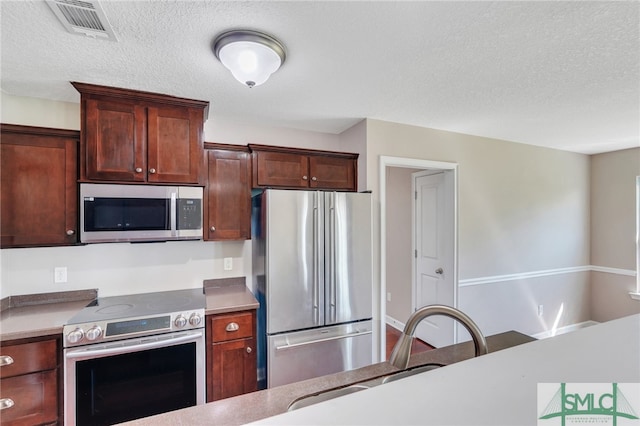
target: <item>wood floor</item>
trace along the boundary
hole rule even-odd
[[[402,333],[389,325],[386,325],[386,345],[387,359],[389,359],[394,346]],[[412,344],[411,352],[412,354],[427,351],[435,348],[420,340],[414,337]]]

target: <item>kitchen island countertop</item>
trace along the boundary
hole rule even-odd
[[[554,337],[496,352],[355,393],[261,420],[255,424],[274,425],[407,425],[414,424],[443,426],[448,425],[549,425],[569,423],[611,423],[613,412],[637,415],[640,411],[640,315],[633,315]],[[566,383],[567,395],[586,399],[590,395],[608,410],[604,417],[586,413],[586,404],[579,409],[572,409],[566,402],[561,402],[561,383]],[[615,402],[623,392],[628,402],[626,406]],[[563,418],[539,419],[547,412]],[[539,383],[544,383],[543,392],[539,393]],[[620,395],[614,390],[613,383],[617,384]]]
[[[285,413],[289,404],[298,398],[322,391],[346,386],[353,383],[365,381],[399,371],[387,362],[384,362],[350,371],[338,373],[281,386],[171,412],[127,422],[126,425],[152,425],[156,426],[171,425],[203,425],[207,424],[238,425]],[[449,364],[472,358],[475,350],[471,341],[412,355],[409,367],[431,363]],[[527,335],[511,331],[487,337],[488,349],[493,352],[535,340]]]

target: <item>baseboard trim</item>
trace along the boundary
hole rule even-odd
[[[386,315],[386,324],[387,324],[401,332],[404,330],[405,324],[388,315]]]
[[[549,330],[532,335],[535,339],[543,339],[567,333],[598,324],[599,323],[595,321],[590,320],[582,322],[573,324],[561,327],[555,330]]]
[[[533,278],[556,275],[571,273],[588,272],[592,271],[629,276],[636,276],[636,271],[632,270],[589,265],[584,266],[572,267],[526,272],[514,274],[509,274],[483,277],[459,280],[459,287],[489,284],[503,282],[529,279]]]

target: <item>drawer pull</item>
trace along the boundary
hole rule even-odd
[[[247,353],[251,353],[252,352],[252,348],[251,347],[247,347],[246,350]]]
[[[0,356],[0,366],[5,366],[10,365],[14,363],[14,361],[12,357],[7,355],[2,355],[4,356]]]
[[[0,400],[0,410],[2,410],[10,408],[14,406],[15,404],[13,400],[9,398],[3,398],[1,399]]]
[[[228,332],[232,332],[237,331],[239,330],[239,326],[236,322],[232,322],[228,324],[227,323],[226,330]]]

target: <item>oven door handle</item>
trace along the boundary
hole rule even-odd
[[[154,341],[146,343],[134,344],[127,346],[122,345],[122,343],[116,343],[117,346],[100,349],[93,349],[89,348],[73,351],[69,351],[65,354],[65,358],[69,359],[82,358],[89,356],[96,357],[105,355],[118,354],[129,352],[136,352],[142,350],[158,348],[190,341],[192,341],[202,336],[202,332],[201,332],[175,337],[171,337],[160,339],[154,339]]]

